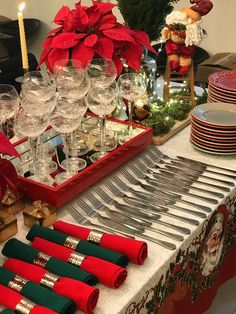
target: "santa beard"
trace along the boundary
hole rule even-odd
[[[187,46],[196,45],[200,44],[200,43],[204,37],[204,33],[201,27],[201,21],[199,21],[194,23],[186,25],[186,34],[185,45]]]

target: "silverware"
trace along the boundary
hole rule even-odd
[[[184,222],[195,226],[200,224],[199,223],[198,221],[190,218],[185,217],[170,213],[168,208],[161,208],[160,206],[156,206],[152,203],[147,201],[142,198],[137,198],[139,197],[134,198],[131,193],[120,190],[117,189],[119,193],[115,194],[118,198],[119,197],[129,204],[135,206],[136,206],[141,209],[146,211],[150,211],[154,213],[157,212],[161,214],[162,215],[169,216],[178,220],[184,221]],[[112,189],[114,192],[114,187],[115,187],[110,181],[106,181],[105,184],[109,189],[112,193]]]
[[[142,221],[149,222],[151,221],[177,231],[183,234],[189,235],[192,232],[187,228],[175,225],[165,222],[162,221],[160,215],[155,213],[155,214],[148,212],[143,212],[135,207],[123,204],[118,203],[114,198],[112,198],[100,188],[96,186],[95,191],[102,199],[104,201],[109,204],[111,204],[115,206],[115,208],[123,212],[124,211],[134,216],[134,217],[142,219]]]
[[[94,206],[99,210],[104,210],[107,215],[113,219],[116,219],[120,221],[125,224],[127,224],[127,218],[128,220],[128,224],[135,226],[133,227],[142,228],[140,229],[145,228],[145,230],[148,230],[165,236],[180,242],[184,241],[184,237],[179,235],[175,234],[156,228],[153,227],[145,221],[144,221],[124,212],[119,212],[111,209],[106,206],[103,205],[95,196],[90,193],[88,195],[87,193],[87,198],[91,203]]]
[[[113,176],[112,179],[119,187],[126,190],[127,191],[129,191],[135,195],[136,195],[137,192],[138,197],[143,197],[143,198],[148,200],[152,199],[153,196],[157,197],[158,195],[158,205],[162,207],[163,208],[162,206],[168,206],[168,208],[172,208],[177,210],[180,211],[186,212],[195,216],[202,218],[206,218],[206,214],[201,212],[189,209],[188,209],[174,205],[175,201],[172,200],[164,194],[159,193],[143,192],[137,190],[137,185],[134,184],[130,182],[128,186],[116,176]],[[132,182],[132,177],[127,171],[127,178],[129,177]]]
[[[171,160],[170,163],[179,167],[185,167],[193,171],[198,171],[205,172],[203,171],[219,176],[217,175],[224,176],[230,178],[234,180],[236,180],[236,176],[220,172],[207,169],[207,167],[198,165],[192,163],[190,166],[190,164],[185,162],[186,161],[178,160]]]
[[[162,168],[158,166],[156,170],[156,168],[152,168],[157,164],[154,162],[146,156],[144,155],[140,155],[141,159],[145,164],[145,165],[147,168],[147,172],[149,172],[149,168],[151,173],[155,173],[157,174],[161,173],[163,174],[164,173],[169,176],[167,177],[174,178],[175,178],[186,181],[186,183],[190,183],[191,184],[195,182],[198,184],[199,184],[222,190],[226,192],[230,192],[230,188],[220,185],[216,185],[212,183],[201,181],[198,177],[194,178],[190,177],[187,177],[183,174],[169,171],[164,168]]]
[[[210,194],[210,195],[215,196],[220,198],[224,198],[224,194],[212,191],[206,191],[203,189],[193,187],[188,185],[189,186],[183,186],[182,182],[171,181],[170,179],[166,180],[160,174],[152,173],[148,172],[147,167],[143,165],[140,161],[136,161],[138,162],[135,162],[135,165],[131,165],[131,169],[135,172],[137,168],[138,173],[135,174],[142,172],[140,171],[144,172],[145,177],[147,177],[155,181],[156,180],[161,183],[169,185],[174,189],[183,194],[184,193],[188,193],[188,195],[192,194],[191,195],[197,198],[199,198],[211,203],[215,204],[217,202],[218,204],[218,201],[210,198],[206,198],[202,196],[199,196],[195,194],[189,192],[189,189],[191,189],[199,191]],[[152,169],[150,168],[148,168],[148,169]]]
[[[134,228],[130,226],[129,227],[120,223],[103,216],[102,216],[99,214],[97,218],[98,218],[99,221],[105,224],[108,224],[109,227],[114,229],[120,232],[121,229],[123,231],[129,236],[135,235],[134,234],[140,238],[142,238],[149,241],[160,245],[170,250],[174,250],[176,249],[176,245],[172,243],[154,238],[144,234],[138,229]],[[79,204],[83,206],[81,208],[85,210],[85,212],[88,205],[84,202],[85,201],[79,200],[78,203]],[[96,214],[98,214],[97,211]]]
[[[178,202],[190,205],[192,207],[203,210],[203,211],[208,213],[212,211],[213,210],[209,207],[204,205],[194,203],[183,199],[177,195],[170,192],[166,193],[166,191],[161,189],[157,189],[157,188],[148,184],[147,184],[146,180],[142,179],[132,176],[129,172],[125,170],[121,170],[121,173],[131,182],[135,184],[137,184],[142,188],[150,193],[151,193],[160,197],[164,197],[169,201],[173,201],[174,203],[178,201]]]
[[[233,170],[226,168],[222,167],[209,164],[194,160],[184,157],[180,156],[177,156],[177,158],[186,162],[189,162],[191,164],[201,165],[205,167],[209,167],[218,169],[230,172],[236,174],[236,171],[234,170]]]

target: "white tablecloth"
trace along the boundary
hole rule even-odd
[[[107,314],[126,313],[127,306],[133,302],[140,299],[145,291],[156,284],[163,273],[167,271],[169,263],[175,259],[179,248],[187,248],[202,226],[204,219],[198,218],[200,222],[199,226],[195,227],[182,222],[177,222],[185,227],[190,228],[192,232],[190,236],[185,236],[185,241],[181,243],[173,241],[177,245],[177,250],[171,251],[148,241],[149,253],[149,257],[141,267],[130,263],[127,268],[128,272],[128,277],[125,283],[118,289],[111,289],[99,284],[100,292],[100,296],[98,304],[95,310],[95,314]],[[196,150],[192,146],[189,141],[189,135],[190,129],[187,127],[159,148],[162,152],[170,156],[180,155],[212,164],[230,168],[236,170],[236,156],[223,156],[209,155]],[[23,225],[22,216],[21,213],[18,217],[18,225],[19,231],[16,237],[27,243],[25,238],[28,228]],[[66,212],[63,209],[58,211],[58,218],[75,223],[75,220]],[[168,241],[170,241],[170,239],[158,235],[158,238]],[[138,313],[146,313],[145,307]],[[196,218],[184,213],[184,216],[191,218]],[[212,209],[216,209],[216,205],[211,205]],[[163,220],[170,221],[172,220],[167,217]],[[1,256],[1,260],[3,260],[4,256]],[[233,188],[231,193],[234,193]],[[222,200],[218,199],[220,203]]]

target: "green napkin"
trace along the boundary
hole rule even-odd
[[[68,277],[84,282],[90,285],[94,285],[98,282],[96,278],[88,273],[82,270],[75,266],[66,263],[58,259],[51,257],[46,264],[44,268],[53,273],[59,276]],[[37,256],[39,252],[38,250],[34,248],[29,246],[15,238],[11,238],[13,239],[8,240],[5,245],[2,251],[2,254],[9,257],[22,260],[29,263],[33,263],[34,260]]]
[[[103,259],[118,265],[124,267],[128,264],[128,260],[125,256],[121,254],[98,246],[87,241],[80,240],[80,241],[75,250],[78,252],[88,256],[92,256]],[[33,241],[35,237],[40,237],[63,246],[68,235],[64,234],[64,233],[35,224],[31,228],[29,232],[26,237],[28,240]]]
[[[0,312],[2,314],[15,314],[15,312],[9,309],[4,309],[4,310]]]
[[[74,302],[65,297],[51,291],[43,287],[33,283],[28,280],[21,290],[20,294],[31,300],[37,304],[38,304],[53,310],[61,314],[75,313],[76,309],[76,306]],[[9,282],[14,278],[16,274],[0,266],[0,284],[5,285],[3,286],[8,286]]]

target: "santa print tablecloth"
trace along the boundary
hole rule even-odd
[[[183,314],[183,308],[185,313],[200,314],[205,312],[210,306],[216,294],[218,289],[222,283],[236,275],[236,187],[223,202],[209,217],[201,227],[200,232],[186,249],[180,249],[175,259],[170,262],[168,269],[158,282],[147,290],[143,292],[143,296],[128,305],[125,312],[127,314],[134,314],[145,313],[150,314],[154,313],[163,314]]]

